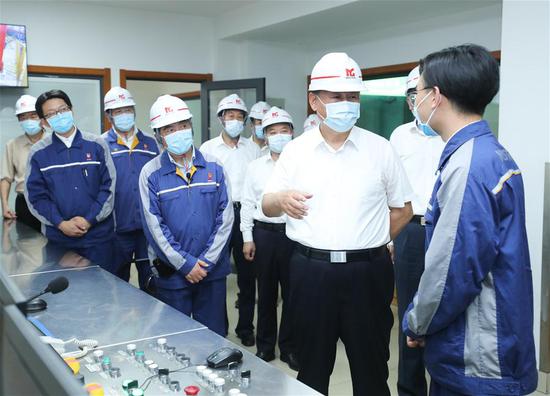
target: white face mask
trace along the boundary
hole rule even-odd
[[[244,129],[244,122],[239,120],[226,120],[228,121],[224,121],[224,128],[227,133],[230,137],[235,138],[239,136],[242,132]]]
[[[347,132],[353,127],[360,116],[360,103],[347,101],[340,101],[326,104],[318,97],[319,101],[325,106],[326,113],[326,117],[323,121],[329,128],[336,132],[342,133]]]

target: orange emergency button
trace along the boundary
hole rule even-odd
[[[91,383],[84,386],[89,395],[90,396],[104,396],[104,391],[102,386],[98,383]]]

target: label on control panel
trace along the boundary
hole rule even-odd
[[[89,371],[93,373],[95,372],[99,372],[100,370],[100,369],[99,365],[95,364],[86,364],[85,366]]]

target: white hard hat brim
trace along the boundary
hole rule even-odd
[[[161,120],[154,122],[157,120],[151,120],[151,127],[152,129],[156,129],[175,123],[192,119],[192,115],[190,114],[189,113],[189,117],[185,117],[179,114],[174,114],[169,116],[161,117],[160,116]]]
[[[348,82],[343,82],[331,83],[327,81],[317,80],[312,80],[309,86],[309,91],[318,91],[341,92],[357,92],[364,91],[366,88],[363,81],[356,80]]]

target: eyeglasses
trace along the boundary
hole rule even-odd
[[[56,110],[53,110],[45,114],[44,117],[47,119],[51,118],[59,114],[65,113],[71,111],[71,108],[65,105],[66,106],[61,107]]]
[[[433,89],[433,87],[426,87],[424,88],[418,89],[415,91],[407,95],[407,98],[413,106],[415,106],[414,105],[416,101],[418,92],[425,90]]]
[[[182,121],[163,127],[160,128],[160,135],[165,136],[175,132],[179,130],[186,129],[187,129],[191,126],[191,122],[187,120],[183,121]]]

